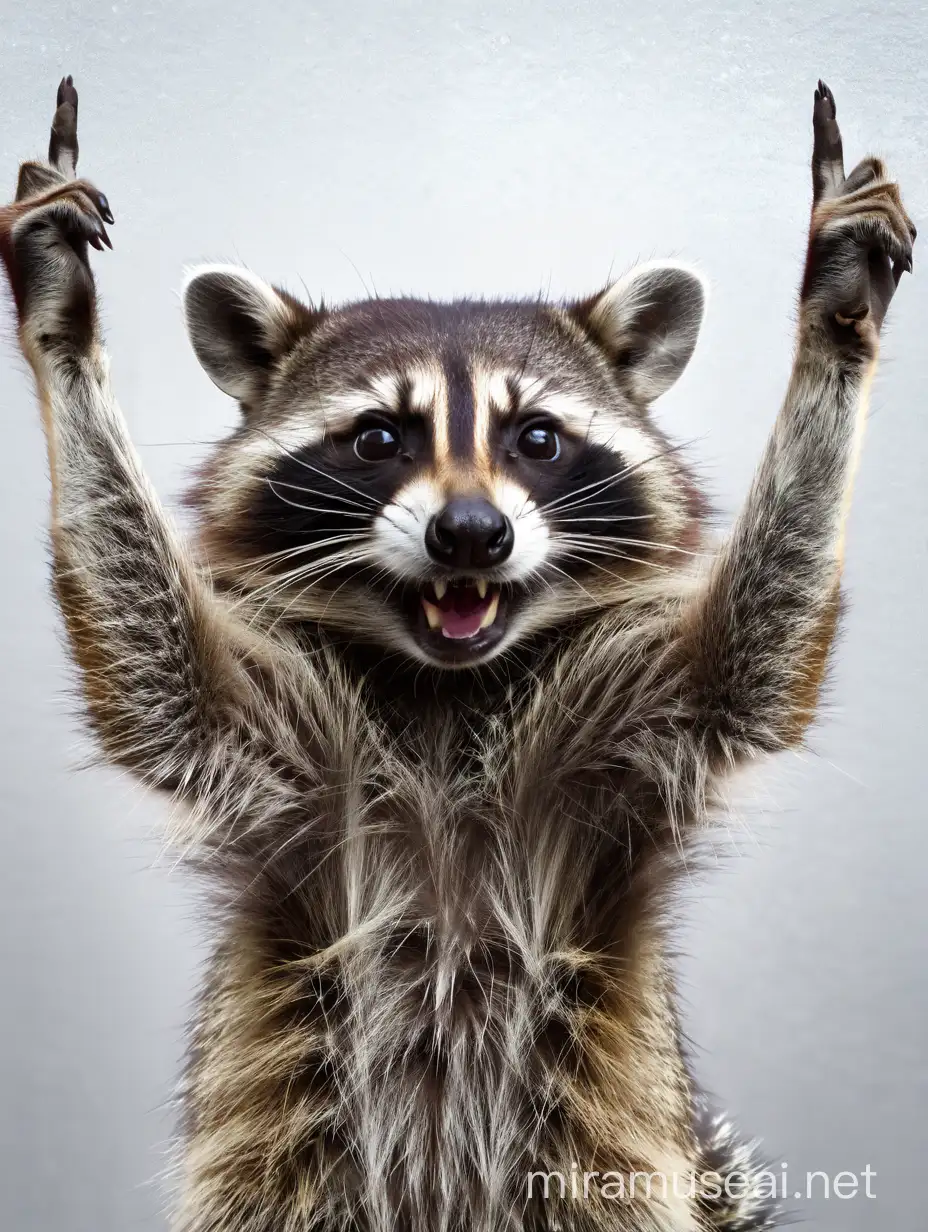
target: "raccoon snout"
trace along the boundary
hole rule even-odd
[[[425,534],[426,547],[433,560],[449,567],[462,570],[470,568],[489,568],[499,565],[511,555],[514,541],[514,533],[510,519],[483,497],[459,497],[448,502],[442,510],[431,519]]]

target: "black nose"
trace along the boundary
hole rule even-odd
[[[505,561],[512,551],[514,536],[511,522],[489,501],[478,497],[464,497],[451,500],[442,511],[432,518],[425,535],[426,548],[433,559],[447,566],[459,569],[492,567]]]

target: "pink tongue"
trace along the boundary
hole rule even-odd
[[[461,639],[474,636],[479,630],[481,621],[486,612],[487,604],[481,603],[465,612],[461,612],[453,609],[441,610],[442,631],[444,636],[451,639]]]

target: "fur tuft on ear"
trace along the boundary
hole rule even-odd
[[[231,265],[202,265],[186,270],[182,291],[183,309],[188,336],[201,365],[216,385],[226,393],[240,401],[246,411],[261,401],[266,392],[274,364],[299,340],[313,329],[323,314],[307,307],[290,295],[275,288],[244,268]]]
[[[648,405],[673,385],[689,362],[696,344],[708,294],[708,284],[702,276],[690,267],[678,263],[654,261],[639,265],[603,292],[576,308],[574,315],[611,358],[635,401]]]

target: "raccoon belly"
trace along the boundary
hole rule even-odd
[[[532,964],[510,947],[479,938],[438,940],[435,924],[419,921],[390,934],[336,943],[323,954],[283,958],[266,935],[243,928],[219,953],[196,1023],[184,1097],[187,1137],[183,1190],[175,1226],[178,1232],[278,1232],[281,1227],[314,1227],[326,1232],[554,1232],[760,1232],[776,1226],[771,1210],[746,1201],[706,1203],[645,1188],[618,1200],[601,1182],[604,1174],[679,1174],[698,1167],[726,1172],[756,1166],[725,1125],[702,1114],[694,1133],[692,1091],[680,1057],[669,1004],[655,994],[655,969],[643,952],[615,983],[582,952],[553,952]],[[584,1193],[583,1173],[601,1174]]]

